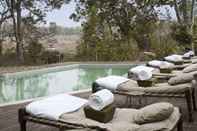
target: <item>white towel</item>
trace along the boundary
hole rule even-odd
[[[136,73],[137,77],[137,80],[150,80],[152,77],[152,72],[148,72],[148,71],[143,70],[141,71],[137,74]]]
[[[183,59],[181,55],[179,55],[173,54],[175,55],[171,55],[164,58],[165,60],[173,62],[179,62],[183,61]]]
[[[174,66],[174,64],[169,62],[156,60],[151,60],[153,61],[149,61],[148,64],[154,67],[158,67],[163,69],[166,68],[173,68]]]
[[[194,52],[193,51],[189,51],[183,55],[183,57],[188,58],[189,58],[194,55]]]
[[[107,106],[113,103],[114,101],[114,97],[112,93],[108,90],[107,89],[103,89],[103,90],[97,92],[93,94],[89,97],[89,100],[88,105],[95,110],[99,111],[106,107]]]
[[[33,102],[26,106],[26,111],[29,113],[38,117],[47,118],[53,120],[58,120],[61,115],[65,113],[73,112],[79,109],[85,104],[88,102],[86,99],[84,99],[77,97],[66,94],[61,94],[59,95],[58,95],[46,98],[42,100],[40,100]]]
[[[130,80],[124,77],[118,76],[108,76],[106,77],[100,78],[95,81],[95,82],[101,86],[102,87],[104,87],[110,90],[116,90],[120,84],[125,82]]]
[[[156,69],[152,67],[149,67],[141,65],[139,66],[134,67],[129,70],[130,72],[135,74],[138,73],[143,70],[147,71],[152,72]]]
[[[144,66],[138,66],[136,67],[135,67],[129,70],[130,72],[134,74],[134,79],[139,80],[148,80],[152,78],[153,70],[154,72],[155,68]]]

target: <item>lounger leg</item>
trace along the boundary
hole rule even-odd
[[[186,93],[185,94],[187,105],[188,110],[189,120],[191,123],[193,121],[192,114],[192,109],[191,98],[191,94],[189,90],[188,90],[184,92]]]
[[[177,127],[177,131],[183,131],[183,121],[182,116],[181,116],[178,122]]]
[[[59,128],[59,131],[65,131],[65,128]]]
[[[197,111],[196,103],[195,92],[195,87],[193,87],[192,90],[192,94],[193,106],[194,111]]]
[[[26,113],[25,114],[25,109],[19,109],[18,115],[18,119],[20,124],[20,131],[26,131],[26,119],[25,121],[24,117]]]

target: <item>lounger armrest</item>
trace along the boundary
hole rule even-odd
[[[175,77],[176,75],[175,74],[165,73],[154,73],[153,76],[162,76],[171,77]]]

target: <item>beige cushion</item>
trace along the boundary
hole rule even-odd
[[[193,72],[187,73],[183,73],[178,75],[175,77],[170,78],[168,81],[169,84],[171,85],[175,85],[179,84],[188,83],[190,82],[194,79],[193,75],[197,73],[197,71],[195,71]]]
[[[192,59],[192,63],[195,64],[197,63],[197,59]]]
[[[158,103],[146,106],[146,107],[140,109],[136,114],[134,118],[135,123],[140,124],[150,123],[164,120],[168,118],[172,113],[174,110],[174,108],[172,104],[163,102],[164,103]]]
[[[191,85],[192,87],[191,83],[188,83],[176,85],[170,85],[167,83],[162,83],[156,84],[151,87],[145,87],[147,88],[141,87],[139,87],[136,81],[128,80],[130,81],[120,84],[119,87],[118,86],[117,91],[122,91],[127,92],[140,91],[148,93],[182,93],[186,90],[190,89]]]
[[[184,74],[185,73],[194,72],[192,71],[197,71],[197,64],[192,64],[187,67],[183,69]]]

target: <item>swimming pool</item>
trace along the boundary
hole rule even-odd
[[[118,65],[114,64],[108,65],[110,64],[95,65],[97,64],[83,64],[79,65],[75,64],[77,65],[72,65],[57,67],[43,69],[23,72],[6,74],[0,76],[0,104],[5,103],[13,102],[17,101],[30,99],[40,97],[52,95],[60,93],[75,91],[86,89],[90,89],[91,87],[92,82],[96,79],[100,77],[111,75],[119,75],[124,76],[126,77],[128,69],[135,65],[126,64]]]

